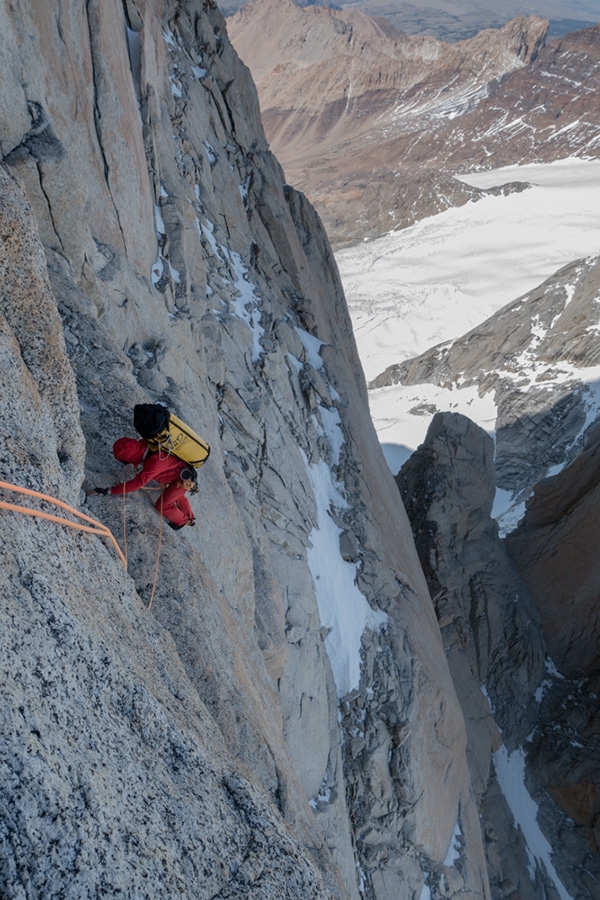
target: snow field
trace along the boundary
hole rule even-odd
[[[515,823],[521,830],[524,836],[529,860],[529,872],[531,880],[535,881],[536,867],[543,867],[554,886],[561,900],[573,900],[562,884],[552,863],[552,848],[543,834],[537,821],[538,807],[526,788],[525,779],[525,753],[520,748],[509,754],[503,744],[494,755],[494,766],[501,790],[511,810]]]
[[[600,252],[600,162],[571,159],[555,163],[506,168],[467,176],[461,179],[481,188],[516,181],[531,182],[532,188],[506,196],[490,196],[420,221],[413,226],[373,241],[339,251],[336,255],[367,380],[372,379],[390,365],[417,355],[438,343],[456,339],[508,303],[534,288],[568,262]]]
[[[533,185],[522,193],[487,197],[422,221],[401,232],[391,232],[380,239],[341,251],[336,254],[366,378],[371,380],[388,366],[420,354],[434,345],[460,337],[508,303],[529,292],[570,261],[600,253],[600,161],[569,159],[555,163],[512,167],[466,176],[462,179],[482,188],[521,180]],[[397,385],[370,391],[371,414],[388,464],[394,473],[423,440],[434,412],[448,410],[467,415],[494,436],[496,411],[492,393],[480,398],[474,388],[450,389],[424,384],[409,386]],[[592,421],[600,408],[597,371],[572,369],[568,374],[589,384],[588,421]],[[498,495],[495,514],[503,517],[506,531],[518,520],[520,510],[510,508],[510,496]]]
[[[322,460],[315,464],[306,464],[317,507],[317,523],[310,536],[310,546],[308,550],[308,562],[312,574],[319,610],[321,625],[328,629],[325,645],[332,668],[339,699],[360,685],[360,651],[362,635],[366,628],[376,630],[386,622],[387,616],[382,612],[373,610],[356,585],[357,565],[345,561],[340,554],[339,538],[341,531],[330,515],[330,508],[343,509],[347,504],[341,492],[341,486],[333,482],[330,467]]]

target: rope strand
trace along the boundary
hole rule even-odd
[[[96,534],[110,540],[124,565],[127,570],[127,561],[111,531],[107,526],[87,515],[80,512],[62,501],[40,492],[14,485],[0,480],[0,488],[27,496],[33,497],[44,500],[67,511],[72,514],[90,523],[93,527],[88,526],[57,516],[4,501],[0,501],[0,508],[51,521],[83,531]]]
[[[122,503],[123,531],[124,550],[124,554],[126,562],[126,568],[128,563],[127,537],[126,524],[126,484],[124,481],[123,485],[122,498],[123,498]]]
[[[160,502],[160,516],[159,537],[157,557],[153,585],[149,604],[147,608],[150,610],[153,600],[156,588],[158,575],[161,549],[163,518],[163,497],[161,493]]]

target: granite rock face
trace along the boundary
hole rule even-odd
[[[45,254],[38,237],[35,219],[16,179],[3,168],[0,172],[1,194],[0,201],[3,253],[1,276],[0,310],[3,338],[3,369],[6,377],[3,407],[6,418],[0,449],[4,480],[14,480],[29,488],[58,490],[73,501],[78,495],[78,481],[82,476],[85,453],[84,439],[78,422],[78,407],[75,380],[67,358],[62,326],[48,278]],[[29,428],[42,431],[44,436],[30,442],[27,438]],[[18,259],[24,260],[22,265],[14,265]],[[38,443],[45,449],[36,449]],[[35,468],[31,468],[32,456]]]
[[[495,713],[495,720],[501,732],[509,735],[509,741],[522,741],[531,730],[537,712],[533,695],[544,674],[544,645],[539,617],[531,596],[511,563],[491,514],[495,491],[494,442],[481,428],[462,415],[454,413],[439,413],[434,416],[425,441],[403,466],[396,478],[404,502],[433,599],[446,650],[453,672],[466,665],[477,685],[484,685]],[[467,717],[467,723],[481,727],[485,721],[482,711],[489,705],[482,694]],[[483,739],[474,739],[471,745],[474,751],[489,756],[489,748]],[[455,684],[470,690],[469,678],[455,676]],[[485,783],[485,768],[475,766],[479,771],[480,790]],[[488,723],[488,729],[493,736],[496,729]]]
[[[571,465],[570,490],[563,484],[541,486],[529,513],[532,521],[509,538],[512,561],[490,515],[495,489],[492,438],[461,414],[438,413],[433,419],[425,440],[396,476],[435,605],[449,663],[467,723],[469,766],[485,820],[487,861],[493,897],[537,898],[545,894],[575,897],[598,896],[596,881],[598,875],[596,786],[599,782],[592,734],[598,719],[594,698],[598,672],[588,672],[585,679],[564,676],[546,656],[546,647],[564,671],[551,635],[563,619],[548,601],[561,568],[565,579],[578,580],[572,557],[578,555],[580,541],[562,532],[562,556],[549,539],[542,520],[571,508],[577,497],[594,489],[597,446]],[[580,630],[593,632],[593,620],[580,609]],[[517,829],[512,818],[528,805],[537,812],[528,819],[522,815]],[[552,855],[543,859],[539,853],[545,839]],[[527,552],[533,564],[527,569]],[[583,638],[582,657],[588,645]]]
[[[133,474],[110,455],[113,440],[132,431],[132,404],[163,401],[209,441],[213,452],[199,476],[195,529],[162,530],[149,493],[88,499],[83,510],[107,524],[127,552],[127,572],[112,547],[97,536],[1,509],[2,626],[0,882],[6,897],[131,897],[415,898],[424,891],[473,899],[489,896],[481,823],[467,762],[465,725],[409,525],[370,421],[366,389],[333,256],[319,219],[303,195],[289,188],[264,139],[252,80],[228,43],[223,17],[213,3],[63,0],[55,5],[29,0],[0,9],[1,288],[0,455],[3,480],[38,489],[75,507],[84,502],[82,487],[110,486]],[[458,828],[461,848],[445,863]]]
[[[600,482],[600,431],[597,425],[590,434],[586,448],[574,461],[557,475],[537,483],[526,505],[525,515],[517,529],[507,536],[507,547],[515,563],[537,600],[550,653],[561,672],[572,677],[590,677],[598,674],[600,663],[598,643],[598,599],[600,588],[598,560],[598,493]]]
[[[264,890],[266,896],[331,896],[315,864],[256,786],[248,769],[230,757],[223,737],[187,674],[184,662],[167,630],[159,627],[140,601],[135,584],[109,546],[86,534],[4,510],[2,514],[2,740],[0,839],[0,882],[3,897],[117,897],[126,889],[135,897],[189,894],[200,896],[247,896],[247,890]],[[31,209],[14,178],[1,169],[2,282],[2,478],[76,504],[83,475],[84,450],[74,378]],[[206,821],[218,822],[218,831],[204,828]],[[15,496],[3,490],[3,499],[14,502]],[[42,501],[46,512],[62,512]]]

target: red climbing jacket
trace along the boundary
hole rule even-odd
[[[156,509],[163,514],[165,518],[176,525],[181,526],[194,519],[193,511],[185,495],[185,490],[179,483],[179,478],[182,471],[190,466],[187,463],[170,454],[162,452],[149,452],[148,441],[124,437],[117,440],[113,446],[113,454],[117,460],[137,466],[143,464],[141,471],[126,483],[110,487],[110,493],[114,495],[136,491],[153,480],[168,486],[155,503]]]

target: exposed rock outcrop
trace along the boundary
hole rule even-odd
[[[546,673],[542,623],[560,621],[545,599],[557,569],[548,565],[545,580],[540,571],[552,560],[553,549],[546,540],[538,571],[527,578],[531,593],[512,562],[490,516],[495,486],[492,439],[480,428],[460,414],[442,413],[435,415],[423,444],[406,462],[397,478],[435,605],[448,659],[467,722],[469,764],[485,817],[487,858],[493,897],[537,898],[544,895],[571,897],[597,896],[598,866],[595,798],[598,781],[592,733],[597,721],[596,705],[590,698],[595,679],[577,683],[559,676],[551,662]],[[573,463],[572,498],[592,476],[588,458]],[[514,547],[517,553],[536,548],[522,529]],[[560,562],[573,583],[579,570],[564,558]],[[569,493],[557,490],[551,496],[569,506]],[[541,827],[552,845],[545,854]],[[572,557],[576,545],[567,540]],[[515,831],[513,814],[519,826]]]
[[[507,536],[507,547],[522,576],[537,599],[550,654],[563,674],[573,677],[588,677],[597,675],[600,670],[599,624],[600,564],[597,553],[600,524],[599,508],[600,472],[600,433],[597,425],[589,435],[587,448],[560,473],[535,485],[532,497],[527,501],[525,515],[517,530]]]
[[[36,2],[2,6],[0,22],[0,146],[5,162],[24,187],[30,207],[12,175],[2,173],[2,415],[0,419],[2,476],[77,504],[82,483],[109,486],[127,477],[109,453],[114,438],[131,431],[131,408],[136,401],[163,401],[207,438],[213,453],[201,473],[195,529],[162,530],[148,495],[89,499],[85,510],[108,524],[121,541],[125,521],[129,569],[97,537],[1,510],[3,676],[0,688],[2,782],[0,882],[9,897],[179,897],[394,898],[419,896],[426,890],[473,900],[489,896],[482,832],[465,755],[466,729],[408,523],[370,422],[366,390],[331,249],[317,215],[302,195],[287,187],[263,136],[253,84],[228,42],[221,13],[210,2],[66,1],[58,5]],[[461,846],[445,865],[457,828]],[[51,288],[42,267],[44,245]]]
[[[415,359],[390,367],[370,384],[373,388],[395,383],[417,384],[429,381],[456,389],[476,385],[481,395],[492,393],[497,407],[495,468],[498,487],[511,493],[515,500],[524,501],[536,483],[553,467],[570,461],[581,451],[586,432],[598,416],[595,382],[600,356],[597,337],[600,319],[599,295],[600,281],[600,262],[597,257],[570,263],[533,291],[505,307],[458,340],[434,347]]]
[[[446,650],[459,691],[469,692],[463,702],[468,725],[495,732],[483,713],[488,704],[483,695],[476,697],[475,708],[468,709],[475,681],[476,695],[480,694],[479,685],[484,685],[494,709],[496,723],[509,741],[521,742],[531,730],[537,713],[533,695],[544,674],[544,647],[538,613],[525,585],[518,576],[498,536],[498,527],[490,515],[495,494],[494,441],[478,426],[458,413],[439,413],[434,416],[423,445],[409,458],[396,477],[434,602]],[[490,745],[479,736],[471,741],[472,753],[489,757]],[[485,764],[475,765],[480,792],[486,781]],[[470,674],[458,673],[466,666]]]

